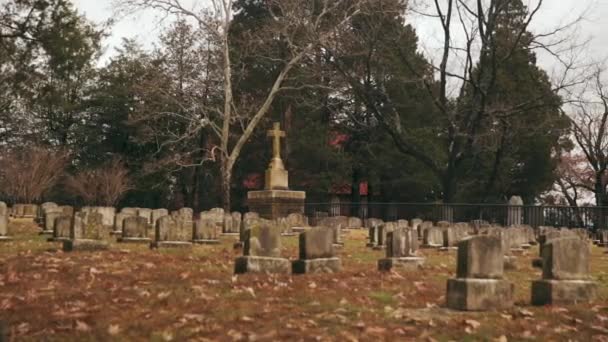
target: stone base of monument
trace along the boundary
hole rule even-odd
[[[109,245],[106,241],[96,240],[81,239],[79,240],[68,240],[63,242],[63,251],[67,252],[76,251],[101,251],[109,249]]]
[[[121,237],[117,238],[117,240],[118,243],[122,243],[141,244],[149,244],[152,240],[149,238],[128,237],[127,237]]]
[[[53,230],[43,230],[39,232],[39,235],[53,235],[54,231],[53,233]]]
[[[543,266],[543,262],[542,258],[534,258],[532,261],[532,267],[537,268],[541,268],[541,270]]]
[[[9,236],[0,236],[0,242],[9,242],[13,240],[13,238]]]
[[[291,272],[291,264],[289,260],[285,258],[250,256],[244,256],[236,258],[235,261],[234,274],[255,273],[265,273],[288,274]]]
[[[335,273],[340,271],[342,267],[340,258],[335,257],[333,258],[327,258],[304,260],[296,260],[292,262],[292,272],[295,274],[320,273]]]
[[[195,244],[206,245],[214,245],[221,244],[221,241],[216,239],[198,239],[191,241]]]
[[[70,238],[66,237],[52,237],[47,239],[47,242],[62,242],[70,240]]]
[[[164,248],[170,249],[177,248],[188,249],[193,247],[193,243],[191,242],[179,241],[155,241],[150,243],[150,248],[153,249],[166,249]]]
[[[248,199],[247,200],[249,211],[256,212],[263,218],[268,219],[275,219],[288,216],[290,214],[295,213],[299,213],[303,214],[305,205],[306,193],[302,191],[280,190],[264,190],[262,191],[250,191],[247,195]]]
[[[517,258],[513,256],[504,256],[504,266],[503,266],[505,270],[517,270]]]
[[[591,302],[597,298],[598,286],[596,282],[583,280],[544,280],[532,281],[532,304],[541,306],[544,305],[564,305]]]
[[[506,280],[488,279],[457,278],[455,279],[448,279],[447,286],[447,307],[455,310],[472,311],[482,311],[506,309],[512,307],[514,303],[513,299],[514,285]]]
[[[390,271],[394,270],[397,271],[401,270],[406,271],[411,271],[419,269],[425,262],[425,258],[421,257],[404,257],[400,258],[386,258],[378,260],[378,271]]]

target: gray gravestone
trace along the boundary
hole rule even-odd
[[[135,216],[126,216],[122,221],[121,235],[122,236],[118,238],[118,242],[123,243],[150,243],[151,239],[150,238],[149,225],[148,221],[145,217]],[[121,215],[125,215],[123,213],[119,213],[117,216]]]
[[[255,224],[244,231],[245,236],[244,249],[244,256],[237,258],[235,262],[235,273],[289,273],[291,266],[289,260],[280,257],[281,245],[280,237],[281,233],[280,228],[264,222],[265,223]]]
[[[557,238],[547,241],[542,249],[542,279],[532,282],[532,305],[562,305],[591,302],[597,297],[598,287],[594,281],[589,280],[590,247],[588,242],[576,236]]]
[[[299,237],[299,260],[292,262],[292,269],[294,274],[317,273],[329,273],[338,272],[341,268],[341,262],[339,258],[335,257],[333,245],[333,229],[329,227],[316,227],[300,234]]]
[[[425,259],[416,255],[418,244],[416,231],[410,228],[398,228],[387,234],[386,251],[386,258],[378,260],[378,269],[381,271],[390,271],[394,269],[405,270],[414,270],[423,265]]]
[[[452,309],[471,311],[484,311],[511,308],[513,304],[513,297],[514,285],[502,279],[503,275],[503,262],[502,242],[499,236],[482,235],[468,238],[458,243],[457,278],[448,280],[447,293],[447,306]]]
[[[183,222],[176,221],[172,216],[164,216],[157,221],[155,233],[155,241],[150,244],[151,248],[177,247],[184,248],[190,248],[192,245],[192,239],[193,227],[183,224]]]

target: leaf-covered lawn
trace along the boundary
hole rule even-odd
[[[112,251],[91,253],[62,253],[59,244],[46,242],[32,222],[14,220],[10,226],[18,232],[16,241],[0,244],[0,321],[11,337],[17,340],[148,340],[157,341],[180,340],[336,340],[342,341],[371,340],[495,340],[499,341],[532,339],[551,340],[608,341],[608,254],[594,246],[592,264],[593,275],[600,284],[600,299],[594,304],[563,307],[533,307],[528,305],[531,280],[540,278],[540,271],[531,267],[531,261],[539,252],[535,248],[518,257],[519,270],[506,272],[506,278],[516,283],[516,307],[507,311],[484,313],[463,313],[444,309],[446,280],[455,274],[455,252],[420,251],[427,259],[425,269],[416,272],[383,274],[376,270],[376,261],[384,254],[365,247],[366,231],[350,231],[345,239],[346,245],[339,253],[344,270],[337,274],[289,276],[251,275],[233,276],[233,261],[241,252],[232,249],[234,238],[227,238],[218,246],[195,246],[192,251],[176,250],[152,251],[141,245],[113,245]],[[297,238],[284,238],[284,255],[293,259],[297,256]]]

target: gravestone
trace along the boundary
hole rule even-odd
[[[37,222],[42,225],[44,224],[44,214],[47,208],[58,207],[58,206],[56,203],[52,202],[46,202],[42,204],[41,204],[38,209],[38,213]]]
[[[217,224],[214,217],[207,212],[201,212],[198,219],[194,222],[193,238],[193,242],[197,244],[219,244],[220,242],[219,237],[221,233],[221,228]]]
[[[415,218],[410,221],[411,228],[415,230],[417,234],[418,239],[422,239],[423,235],[422,234],[421,228],[423,221],[424,220],[417,218]]]
[[[418,234],[419,234],[418,236],[420,240],[424,240],[424,234],[427,229],[432,228],[434,227],[433,222],[429,221],[424,221],[419,225]]]
[[[369,219],[367,220],[366,221],[366,225],[368,229],[369,235],[369,242],[367,243],[367,247],[374,247],[378,245],[379,240],[380,228],[384,223],[382,220],[376,219]]]
[[[512,196],[508,202],[507,213],[507,227],[514,226],[518,226],[523,224],[523,201],[521,197],[517,196]]]
[[[514,284],[502,279],[504,267],[502,244],[501,238],[494,236],[485,235],[467,238],[458,243],[457,268],[457,278],[448,279],[447,288],[447,306],[452,309],[468,311],[481,311],[506,309],[513,306],[513,300]]]
[[[563,305],[592,302],[597,297],[598,287],[596,283],[589,278],[590,246],[588,242],[577,237],[561,237],[546,242],[542,250],[542,280],[532,281],[532,305]]]
[[[150,225],[145,217],[126,215],[128,216],[123,216],[124,213],[117,214],[117,219],[119,216],[123,217],[121,230],[121,236],[116,240],[120,243],[149,243],[151,242],[149,230]]]
[[[315,227],[299,235],[299,259],[292,262],[292,270],[294,274],[317,273],[333,273],[341,270],[341,260],[334,255],[333,238],[333,229],[328,227]]]
[[[192,241],[192,235],[194,227],[194,218],[193,209],[189,208],[182,208],[175,212],[174,212],[172,216],[177,226],[179,231],[184,232],[188,232],[190,239],[189,241]]]
[[[192,248],[192,239],[193,227],[176,220],[170,216],[164,216],[157,221],[155,233],[155,240],[150,245],[151,248]],[[186,219],[186,216],[181,218]]]
[[[438,248],[442,247],[444,243],[443,240],[443,230],[438,227],[430,227],[425,229],[424,228],[423,239],[423,247],[428,248]]]
[[[92,207],[91,210],[92,213],[98,213],[102,215],[102,225],[111,229],[114,225],[115,216],[116,210],[114,207],[103,207],[97,206],[99,207]]]
[[[12,208],[11,209],[11,215],[15,218],[23,218],[24,214],[24,204],[14,204]]]
[[[38,206],[34,204],[26,204],[24,205],[23,206],[23,213],[22,217],[25,218],[36,218],[38,211]]]
[[[50,242],[61,242],[67,240],[69,240],[73,223],[73,216],[66,216],[62,215],[55,219],[53,236],[47,240]]]
[[[289,225],[292,232],[300,233],[309,229],[308,218],[308,217],[303,214],[299,213],[292,213],[287,216],[286,220]]]
[[[381,271],[390,271],[394,269],[401,270],[413,270],[417,269],[424,264],[424,258],[418,256],[416,253],[418,246],[418,242],[417,231],[409,228],[398,228],[387,234],[386,251],[386,258],[378,260],[378,269]]]
[[[231,213],[232,221],[232,227],[231,234],[236,234],[237,236],[240,232],[240,228],[242,220],[242,214],[239,212],[233,212]]]
[[[138,209],[140,208],[124,207],[126,208],[122,208],[120,212],[126,215],[131,216],[137,216],[138,214]]]
[[[346,226],[350,229],[359,229],[363,228],[363,224],[362,220],[358,217],[349,217],[348,220],[348,226]]]
[[[61,210],[64,216],[73,216],[75,211],[73,206],[66,205],[58,207],[61,209]]]
[[[244,214],[239,235],[239,242],[235,243],[235,248],[241,248],[244,246],[245,240],[247,237],[247,233],[246,231],[257,225],[259,225],[267,220],[260,218],[258,214],[253,212],[249,212]]]
[[[235,274],[250,273],[279,273],[286,274],[290,273],[291,267],[289,260],[280,256],[281,247],[280,228],[264,222],[265,223],[255,224],[250,228],[245,230],[244,255],[235,260]]]
[[[43,230],[40,234],[52,235],[54,231],[54,228],[55,220],[59,217],[63,215],[63,210],[59,207],[50,207],[45,210],[44,215],[44,225]]]
[[[151,211],[151,221],[150,223],[152,227],[155,227],[158,220],[159,219],[164,216],[168,216],[169,215],[169,211],[166,209],[160,208],[162,209],[155,209]]]
[[[386,222],[384,223],[378,227],[377,240],[377,244],[373,248],[373,249],[378,250],[382,250],[386,248],[387,236],[387,234],[393,231],[397,228],[397,223],[395,222]]]
[[[5,202],[0,202],[0,242],[5,241],[11,241],[12,239],[9,234],[9,229],[8,231],[9,223],[9,215],[8,208]]]
[[[152,224],[152,209],[146,208],[137,208],[137,211],[136,209],[137,216],[145,218],[148,222],[148,224]]]
[[[232,215],[229,213],[225,213],[223,216],[222,230],[222,234],[227,236],[234,235],[238,234],[233,231],[236,230],[236,227],[233,227],[233,222]]]
[[[109,249],[109,234],[108,230],[104,228],[103,219],[103,215],[98,212],[92,212],[87,214],[86,212],[79,212],[74,215],[70,233],[70,239],[63,242],[63,249],[65,252],[78,251],[97,251]]]
[[[112,234],[115,235],[121,236],[122,235],[123,227],[125,219],[129,218],[130,217],[137,217],[136,215],[128,214],[121,211],[121,212],[115,215],[115,220]]]

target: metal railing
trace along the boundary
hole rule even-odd
[[[315,219],[330,216],[354,216],[362,219],[375,218],[390,221],[418,218],[431,221],[466,222],[480,220],[495,224],[507,226],[514,224],[526,224],[534,227],[545,226],[584,228],[591,230],[608,229],[608,207],[580,207],[558,206],[512,206],[501,204],[447,204],[425,203],[306,203],[304,207],[304,214],[310,218]]]

